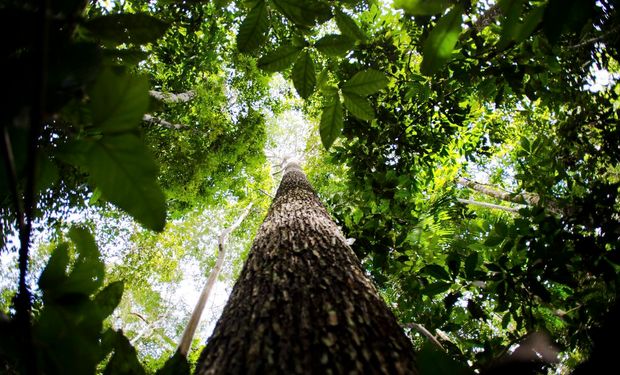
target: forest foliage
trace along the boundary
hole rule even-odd
[[[308,176],[366,268],[420,352],[420,370],[442,359],[446,372],[490,371],[520,358],[525,372],[586,373],[612,357],[605,343],[615,333],[611,317],[617,309],[620,232],[620,171],[618,3],[614,0],[396,0],[389,2],[371,0],[117,1],[52,0],[47,2],[4,0],[0,6],[0,26],[7,37],[1,55],[3,95],[0,194],[1,257],[14,253],[16,285],[1,292],[0,367],[14,372],[87,373],[154,373],[173,352],[174,336],[185,321],[162,313],[162,296],[155,286],[180,281],[181,263],[189,259],[207,273],[215,260],[200,251],[203,233],[227,226],[249,201],[258,207],[241,229],[235,268],[256,230],[276,183],[266,150],[271,146],[268,121],[291,109],[301,111],[310,130],[304,161]],[[152,346],[172,346],[156,358],[136,352],[130,341],[141,335],[112,328],[119,325],[130,328],[131,305],[141,305],[152,321],[169,321],[148,343]],[[72,216],[96,213],[86,224],[71,227]],[[184,363],[176,355],[162,371],[173,371]],[[274,75],[283,77],[289,86],[274,88]],[[38,230],[44,232],[44,245],[33,247]],[[126,250],[102,245],[118,238]]]

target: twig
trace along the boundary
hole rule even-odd
[[[518,212],[520,208],[513,207],[509,207],[493,204],[485,202],[476,201],[463,199],[458,198],[457,201],[464,204],[474,205],[487,208],[500,210],[517,213]]]
[[[408,328],[412,328],[414,329],[426,337],[435,345],[442,350],[445,351],[445,349],[435,336],[430,333],[427,329],[420,324],[416,323],[410,323],[405,326]]]

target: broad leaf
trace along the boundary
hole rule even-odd
[[[95,305],[99,308],[100,316],[103,319],[111,315],[114,310],[120,302],[123,294],[124,287],[124,283],[121,281],[116,281],[109,284],[104,288],[96,295],[94,299]]]
[[[344,104],[348,111],[353,115],[361,120],[370,121],[375,118],[375,113],[373,108],[369,100],[361,96],[344,92],[343,91]]]
[[[149,84],[147,78],[133,76],[126,73],[118,74],[109,69],[104,69],[90,90],[90,101],[89,105],[92,116],[93,125],[104,133],[112,133],[130,131],[136,129],[140,124],[141,120],[149,105]]]
[[[474,272],[477,266],[478,262],[478,253],[473,252],[475,253],[470,254],[465,260],[465,264],[464,268],[465,274],[468,279],[472,279],[474,275]]]
[[[421,292],[426,295],[431,296],[442,293],[450,289],[451,285],[451,283],[445,282],[436,282],[430,284],[423,288]]]
[[[148,228],[153,230],[160,231],[164,228],[166,215],[165,198],[163,193],[156,182],[157,173],[158,169],[151,155],[140,138],[132,134],[123,134],[114,136],[105,136],[91,147],[87,155],[87,169],[95,186],[101,190],[103,197],[128,213]]]
[[[98,38],[118,43],[126,43],[143,44],[151,42],[155,42],[158,38],[162,37],[170,25],[146,13],[123,13],[121,14],[111,14],[93,18],[85,23],[84,27],[92,33]]]
[[[453,0],[394,0],[394,7],[397,9],[403,9],[407,13],[417,16],[428,16],[440,13],[449,7],[453,2]]]
[[[303,47],[299,47],[288,44],[281,46],[274,51],[260,58],[257,64],[259,68],[271,72],[283,71],[291,65],[296,59]]]
[[[311,0],[300,1],[296,0],[272,0],[272,3],[280,13],[291,21],[299,26],[303,26],[307,27],[312,26],[318,21],[323,22],[330,18],[330,7],[322,2]]]
[[[387,78],[382,72],[372,69],[361,71],[355,74],[352,78],[342,85],[342,89],[343,93],[355,94],[356,95],[365,96],[373,94],[386,87],[389,82]]]
[[[424,43],[423,52],[423,60],[419,70],[426,75],[431,75],[440,70],[443,66],[450,58],[460,35],[462,28],[462,19],[463,7],[457,4],[450,12],[441,18],[431,32]]]
[[[54,250],[38,281],[39,288],[45,291],[45,290],[53,287],[63,282],[67,278],[66,273],[69,260],[68,249],[68,243],[60,243]]]
[[[430,264],[422,268],[420,272],[432,276],[437,279],[446,280],[450,280],[450,277],[446,269],[439,265],[434,264]]]
[[[365,40],[366,36],[353,19],[348,15],[340,10],[336,10],[335,15],[335,20],[338,27],[342,34],[356,40]]]
[[[474,371],[469,368],[466,363],[461,363],[456,361],[446,352],[438,348],[433,344],[427,341],[419,352],[418,355],[418,365],[420,374],[447,375],[473,375]]]
[[[268,9],[265,1],[259,1],[249,12],[240,27],[236,38],[238,50],[241,52],[250,52],[256,50],[266,39],[267,33],[269,29]]]
[[[123,335],[121,331],[113,331],[111,339],[113,343],[114,352],[103,372],[104,375],[138,375],[145,374],[145,372],[137,357],[136,351],[127,338]]]
[[[343,120],[342,105],[337,93],[328,98],[328,103],[323,109],[320,122],[320,134],[323,145],[328,150],[340,134],[343,126]]]
[[[342,56],[352,49],[354,45],[354,40],[346,36],[335,34],[330,34],[325,36],[315,43],[315,47],[316,47],[318,51],[329,56]]]
[[[304,51],[299,56],[292,70],[292,77],[294,85],[300,97],[307,99],[314,91],[316,84],[316,75],[313,61],[309,53]]]
[[[95,291],[102,285],[104,276],[104,265],[100,257],[100,253],[94,238],[92,234],[86,229],[79,227],[72,227],[69,232],[69,236],[75,245],[79,255],[65,283],[62,288],[62,292],[67,294],[78,293],[83,294],[88,296]]]

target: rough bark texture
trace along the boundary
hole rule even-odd
[[[289,164],[267,217],[258,232],[245,265],[213,334],[202,353],[195,374],[416,374],[414,355],[411,343],[367,276],[336,224],[332,221],[297,164]]]

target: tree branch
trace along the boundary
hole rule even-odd
[[[143,117],[143,121],[152,125],[156,125],[165,128],[173,130],[187,130],[190,128],[188,125],[180,124],[174,124],[160,118],[155,117],[149,114],[145,114]]]
[[[514,207],[510,207],[493,204],[485,202],[471,200],[463,199],[458,198],[457,201],[464,204],[480,206],[480,207],[484,207],[492,209],[497,209],[510,212],[515,212],[516,214],[519,210],[519,208]]]
[[[405,326],[408,328],[414,329],[426,337],[435,345],[442,350],[445,351],[445,349],[435,336],[430,333],[427,329],[420,324],[416,323],[410,323]]]
[[[225,256],[225,246],[229,236],[236,228],[240,226],[243,221],[249,214],[253,205],[252,201],[245,209],[235,222],[221,232],[219,236],[218,250],[218,255],[216,263],[209,276],[206,284],[201,292],[200,296],[178,346],[177,352],[186,357],[188,353],[197,327],[207,301],[210,295],[216,280],[222,268]]]
[[[184,103],[189,101],[195,97],[195,92],[190,90],[186,92],[176,94],[172,93],[162,92],[154,90],[149,91],[150,96],[162,102],[171,104],[176,103]]]

